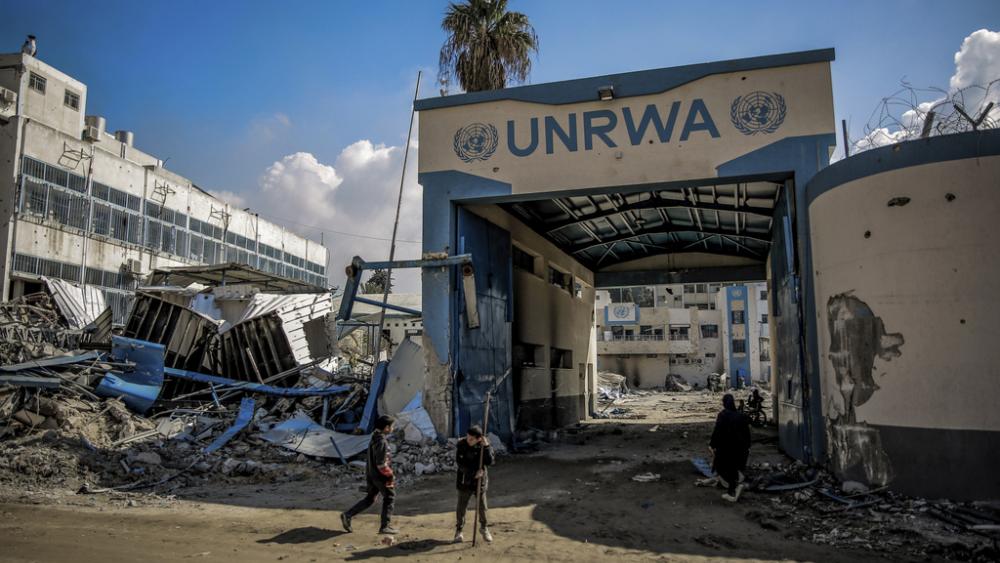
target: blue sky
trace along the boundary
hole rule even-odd
[[[425,96],[436,95],[435,71],[443,34],[439,25],[446,1],[357,2],[235,1],[5,1],[0,26],[5,51],[17,51],[26,32],[39,36],[39,57],[89,85],[88,113],[107,116],[110,129],[133,129],[138,147],[169,160],[167,166],[207,188],[244,195],[258,189],[260,176],[274,163],[291,154],[304,151],[332,167],[345,148],[362,139],[395,147],[404,144],[412,86],[418,69],[425,70]],[[540,38],[540,52],[530,79],[535,83],[601,74],[827,47],[837,49],[833,72],[837,119],[848,118],[857,137],[881,97],[895,92],[902,77],[917,85],[946,87],[955,67],[953,56],[966,36],[980,28],[1000,29],[1000,2],[983,0],[951,3],[907,1],[775,2],[704,2],[552,0],[534,2],[511,0],[511,8],[528,13]],[[392,225],[369,224],[368,234],[387,234]]]

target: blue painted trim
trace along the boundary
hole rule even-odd
[[[868,150],[837,162],[824,169],[813,178],[806,187],[806,193],[809,205],[822,194],[843,184],[865,177],[881,173],[913,166],[932,163],[1000,155],[1000,129],[993,129],[942,136],[937,136],[899,143],[894,145]]]
[[[342,393],[351,390],[351,386],[344,385],[319,388],[277,387],[270,385],[240,381],[222,377],[173,368],[163,368],[163,373],[170,377],[225,387],[225,391],[242,391],[286,397],[303,397],[324,396]],[[217,386],[216,390],[220,390]]]
[[[753,174],[745,174],[695,179],[690,179],[662,182],[584,187],[572,189],[522,193],[505,195],[472,197],[459,200],[464,204],[491,204],[525,202],[547,199],[604,194],[629,194],[656,191],[681,191],[687,188],[695,187],[731,185],[736,183],[769,182],[780,183],[793,177],[791,169],[780,172]]]
[[[615,99],[660,93],[711,75],[833,61],[835,57],[834,48],[823,49],[754,57],[607,75],[541,84],[423,99],[415,102],[415,110],[421,111],[479,103],[509,100],[556,105],[598,100],[598,89],[609,85],[613,87]]]
[[[210,453],[216,451],[221,448],[226,444],[241,431],[248,426],[253,416],[255,408],[255,402],[253,398],[249,397],[243,397],[241,403],[236,420],[226,431],[221,434],[209,445],[203,449],[203,453]]]
[[[749,319],[747,314],[749,309],[749,288],[744,285],[726,287],[726,312],[727,316],[726,323],[729,328],[726,346],[729,359],[730,371],[729,377],[731,386],[735,388],[737,384],[737,377],[743,376],[745,387],[751,378],[750,367]],[[734,334],[734,325],[732,321],[733,303],[736,299],[744,302],[743,314],[744,338],[745,346],[742,358],[737,358],[733,348]]]
[[[719,176],[724,177],[771,174],[779,172],[796,172],[796,182],[802,182],[802,176],[806,175],[810,177],[819,170],[827,166],[829,161],[829,149],[837,144],[834,132],[825,134],[786,137],[717,166],[716,169]]]
[[[829,149],[837,144],[835,133],[785,138],[718,166],[718,175],[756,174],[778,170],[793,171],[795,193],[793,200],[788,200],[789,194],[783,194],[787,201],[794,203],[792,221],[798,260],[796,269],[788,273],[797,295],[801,295],[796,313],[801,320],[802,346],[801,361],[802,389],[809,402],[803,402],[803,417],[806,425],[803,443],[807,462],[822,462],[825,455],[825,420],[822,415],[821,386],[819,371],[818,333],[816,325],[814,286],[811,282],[812,262],[809,221],[805,186],[821,171],[829,165]]]
[[[510,184],[456,171],[439,171],[419,174],[418,181],[423,187],[423,252],[446,252],[452,255],[457,247],[456,233],[457,225],[457,207],[455,202],[480,197],[511,195],[512,189]],[[457,282],[451,268],[445,269],[423,269],[422,274],[422,314],[424,333],[430,340],[440,361],[444,363],[449,362],[451,357],[451,291]]]

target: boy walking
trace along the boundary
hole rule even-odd
[[[380,416],[375,423],[375,428],[367,451],[366,466],[366,477],[367,483],[366,496],[356,504],[341,515],[342,526],[346,532],[352,532],[351,521],[354,516],[372,506],[378,496],[382,495],[382,504],[380,534],[397,534],[398,530],[391,526],[391,521],[395,497],[395,489],[394,474],[390,466],[391,455],[387,436],[393,431],[394,418],[388,416]]]
[[[486,492],[488,487],[488,476],[486,467],[493,464],[495,460],[494,451],[478,425],[473,425],[468,429],[466,437],[457,443],[456,450],[457,483],[458,497],[456,512],[456,530],[454,542],[459,543],[464,541],[463,530],[467,508],[470,500],[476,496],[477,482],[481,488],[479,507],[479,522],[481,535],[485,541],[492,542],[493,538],[488,528]],[[482,452],[483,470],[478,469]]]

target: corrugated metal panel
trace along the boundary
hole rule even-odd
[[[96,286],[89,286],[83,287],[67,281],[43,276],[41,279],[45,284],[61,313],[71,328],[76,329],[81,329],[94,322],[97,318],[107,307],[103,293]]]
[[[280,319],[282,329],[297,363],[304,364],[314,360],[314,352],[318,347],[323,348],[322,343],[317,342],[318,337],[325,339],[325,334],[316,334],[314,329],[306,326],[308,322],[324,318],[333,311],[332,295],[326,294],[273,295],[263,294],[255,295],[245,311],[241,322],[273,313]]]

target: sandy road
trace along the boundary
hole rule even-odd
[[[273,485],[242,485],[216,489],[186,489],[169,502],[139,499],[134,507],[120,497],[4,494],[15,501],[0,505],[0,561],[69,561],[80,563],[115,561],[310,561],[409,558],[418,561],[527,561],[663,560],[668,561],[729,560],[764,560],[861,561],[874,559],[870,553],[835,549],[804,542],[781,530],[765,530],[746,517],[754,500],[734,506],[721,500],[719,490],[694,487],[690,456],[703,455],[717,399],[653,394],[625,404],[647,418],[630,421],[594,421],[566,438],[571,442],[530,454],[503,458],[491,474],[490,517],[496,541],[490,545],[452,544],[454,487],[452,475],[426,476],[399,488],[397,525],[403,530],[396,546],[380,546],[375,509],[357,518],[353,535],[340,531],[337,513],[358,498],[357,483],[331,483],[315,480]],[[630,477],[643,471],[661,474],[660,482],[636,483]],[[757,447],[756,456],[778,456],[770,447]]]

